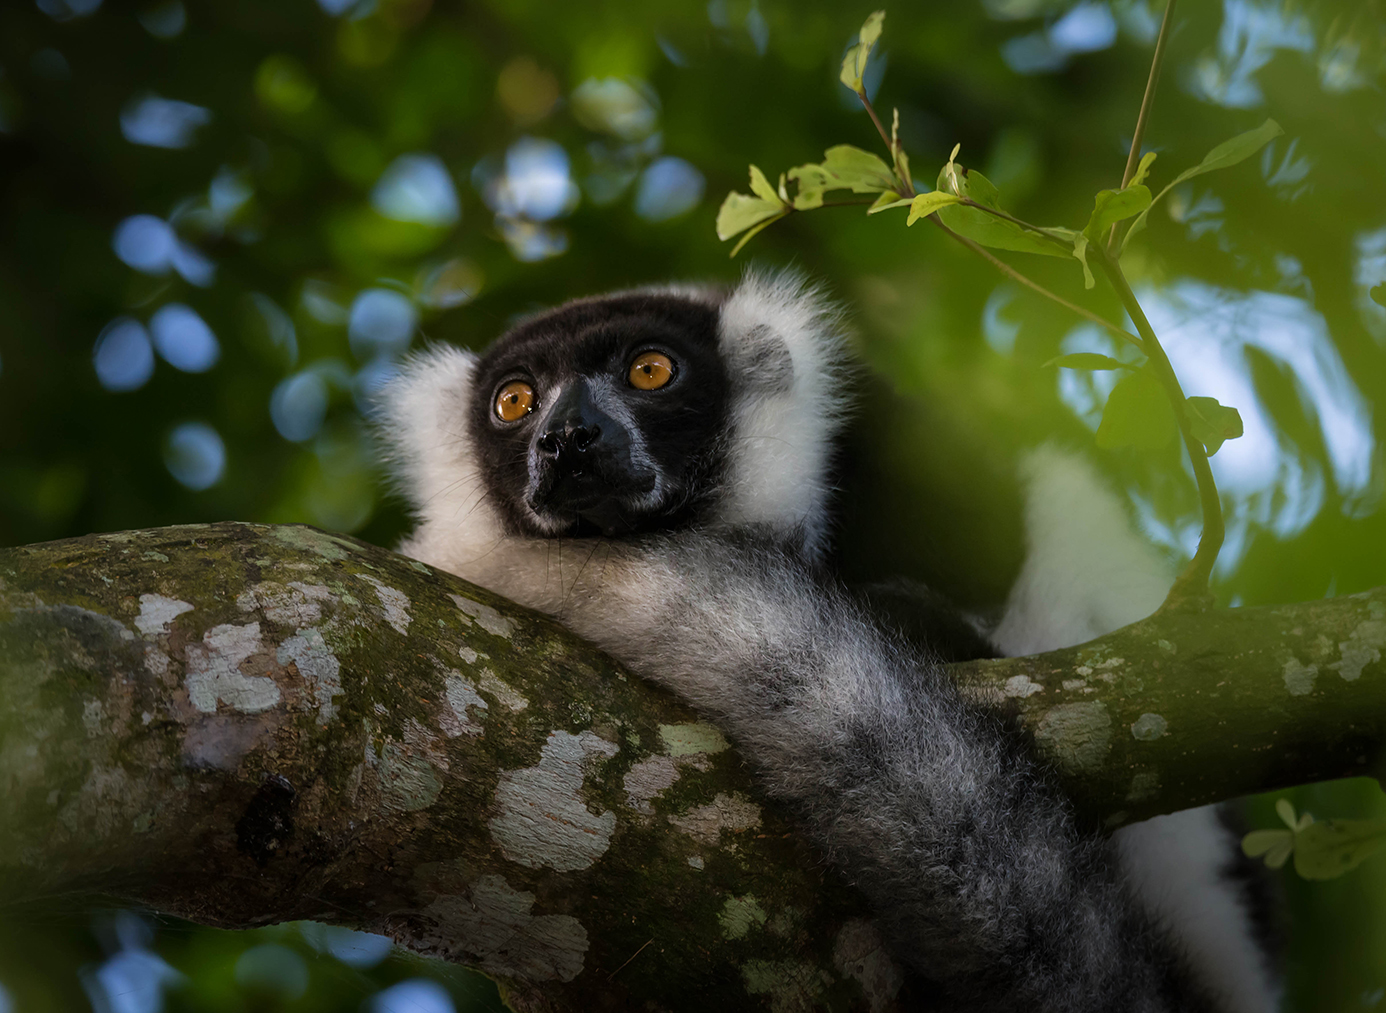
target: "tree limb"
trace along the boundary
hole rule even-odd
[[[306,528],[221,524],[121,533],[0,551],[0,898],[11,901],[91,889],[202,922],[235,928],[307,917],[387,933],[409,948],[477,966],[496,977],[517,1010],[551,1010],[651,1001],[669,1010],[829,1004],[855,1010],[888,1010],[909,991],[855,893],[801,842],[719,734],[675,698],[637,679],[556,624],[453,577],[380,549]],[[1077,649],[954,667],[970,694],[1005,709],[1054,763],[1083,816],[1106,826],[1243,792],[1372,771],[1386,727],[1386,587],[1360,595],[1285,607],[1160,615]]]

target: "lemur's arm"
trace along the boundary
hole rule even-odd
[[[1136,907],[1118,878],[1109,845],[1076,829],[1067,804],[1037,766],[991,716],[963,701],[940,667],[881,631],[845,593],[816,579],[800,561],[770,544],[687,533],[607,544],[593,557],[563,563],[575,583],[533,601],[646,676],[679,693],[731,734],[745,754],[761,768],[770,791],[796,808],[806,829],[879,909],[901,954],[969,1010],[1180,1010],[1205,1008],[1175,966],[1172,952]],[[587,558],[588,547],[567,550]]]

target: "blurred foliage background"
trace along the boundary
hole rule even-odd
[[[740,269],[712,233],[716,206],[754,161],[773,176],[842,142],[877,150],[874,128],[836,76],[842,53],[869,10],[814,0],[613,0],[570,6],[527,0],[201,0],[15,0],[0,7],[0,545],[199,520],[303,521],[391,545],[408,521],[372,466],[365,418],[371,393],[408,349],[428,340],[482,347],[520,314],[603,289],[675,278],[734,282]],[[1216,581],[1224,604],[1257,604],[1355,592],[1386,580],[1382,437],[1386,311],[1369,293],[1386,279],[1386,12],[1378,0],[1228,0],[1181,5],[1147,139],[1157,188],[1217,143],[1274,115],[1287,132],[1253,161],[1182,185],[1135,243],[1124,264],[1188,391],[1239,407],[1247,433],[1213,458],[1230,525]],[[1022,554],[1014,460],[1044,439],[1088,447],[1113,376],[1041,368],[1059,351],[1116,351],[1102,333],[1019,289],[936,231],[846,207],[793,216],[756,238],[741,259],[802,268],[850,305],[869,379],[842,476],[841,568],[858,577],[910,572],[977,609],[1001,600]],[[920,180],[932,180],[954,143],[999,186],[1008,207],[1028,220],[1082,227],[1096,190],[1119,183],[1163,5],[1142,0],[966,0],[889,9],[884,40],[866,78],[881,110],[899,106],[901,134]],[[378,938],[305,924],[229,934],[61,900],[37,910],[0,910],[0,1010],[496,1010],[496,990],[480,977],[389,952]],[[1281,876],[1290,914],[1290,1010],[1377,1009],[1386,993],[1386,862],[1379,858],[1328,884]],[[1189,556],[1199,531],[1194,486],[1172,448],[1099,456],[1151,536],[1176,558]],[[1378,787],[1363,780],[1290,792],[1298,807],[1327,817],[1386,814]],[[1116,320],[1121,308],[1101,287],[1085,294],[1077,264],[1015,255],[1011,260],[1046,285]],[[1270,798],[1250,803],[1252,822],[1271,826]]]

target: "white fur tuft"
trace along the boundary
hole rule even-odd
[[[1181,942],[1190,963],[1216,998],[1216,1007],[1229,1013],[1274,1013],[1279,1007],[1281,987],[1250,931],[1251,914],[1244,899],[1225,876],[1240,842],[1222,822],[1215,806],[1205,806],[1154,818],[1119,830],[1114,836],[1129,881],[1150,914]]]
[[[762,274],[751,271],[723,306],[721,314],[721,345],[735,385],[732,405],[733,435],[727,489],[718,520],[729,525],[762,524],[779,529],[802,527],[805,554],[814,559],[826,548],[828,475],[833,442],[846,414],[847,389],[840,313],[797,273]],[[779,390],[758,386],[755,365],[785,352],[789,355],[789,373]]]
[[[1007,656],[1030,655],[1082,643],[1148,616],[1160,606],[1173,579],[1168,562],[1133,532],[1124,507],[1086,459],[1048,444],[1026,455],[1019,468],[1027,489],[1025,521],[1028,547],[1027,558],[1009,598],[1004,618],[992,635],[993,642]]]
[[[499,516],[487,500],[473,454],[468,422],[471,380],[478,359],[474,354],[451,346],[437,345],[410,357],[383,392],[378,429],[386,446],[386,458],[397,487],[410,503],[418,522],[415,532],[399,548],[400,552],[466,576],[474,560],[492,550],[505,535]]]

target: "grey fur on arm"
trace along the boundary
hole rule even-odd
[[[685,534],[606,544],[594,558],[563,561],[574,582],[546,606],[573,628],[652,679],[681,694],[727,731],[762,772],[768,788],[799,811],[806,829],[877,907],[901,955],[968,1010],[1163,1010],[1204,1008],[1164,940],[1128,896],[1108,842],[1078,831],[1065,801],[995,718],[962,701],[941,667],[881,630],[845,592],[822,581],[793,554],[752,536],[730,538]]]

